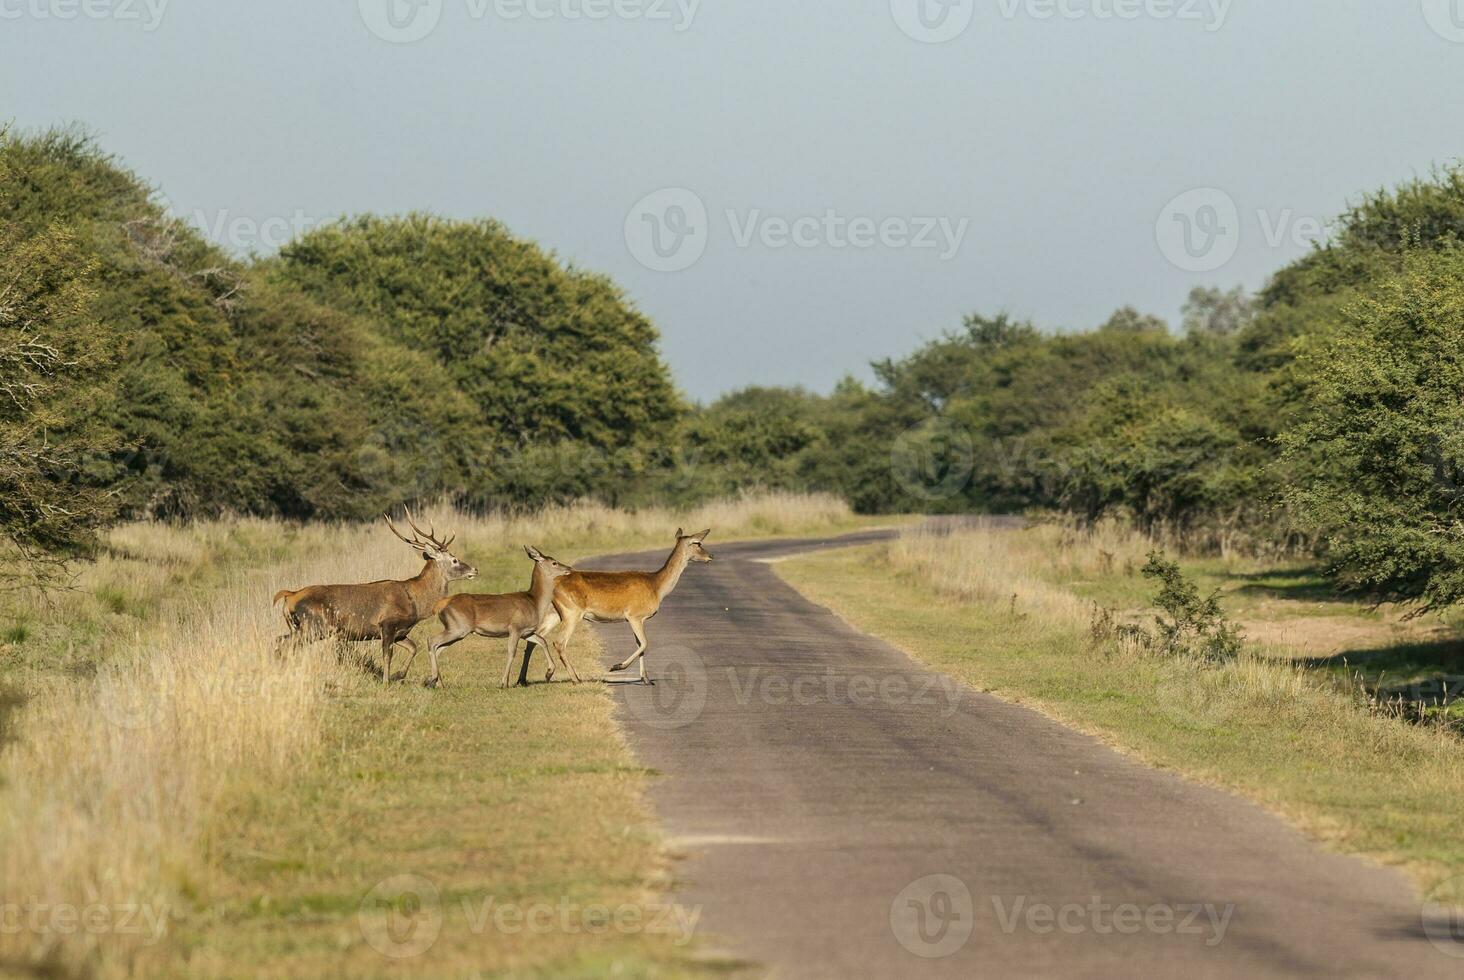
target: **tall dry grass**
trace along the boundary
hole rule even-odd
[[[576,547],[591,548],[639,540],[665,541],[669,549],[672,534],[678,526],[689,532],[711,527],[715,539],[811,532],[847,526],[854,518],[846,502],[830,495],[762,492],[711,502],[685,511],[660,506],[627,512],[590,501],[549,508],[526,514],[500,513],[472,515],[443,506],[428,509],[418,518],[457,530],[465,546],[475,549],[504,549],[538,541],[573,542]]]
[[[135,524],[113,530],[100,560],[83,570],[77,589],[26,610],[34,634],[91,637],[92,649],[74,650],[50,664],[16,659],[24,668],[8,672],[28,699],[8,725],[17,738],[0,750],[0,967],[65,975],[148,976],[167,939],[168,920],[206,891],[212,868],[209,838],[230,808],[245,806],[250,795],[285,791],[305,767],[328,764],[322,753],[324,708],[330,699],[374,682],[324,645],[276,658],[272,641],[284,629],[269,600],[276,588],[410,576],[421,567],[408,550],[377,525],[290,525],[256,518],[188,525]],[[435,506],[417,517],[459,537],[454,549],[472,561],[534,543],[588,553],[598,548],[669,543],[675,527],[712,527],[719,537],[830,530],[852,521],[848,506],[833,497],[761,493],[681,512],[655,508],[632,513],[585,503],[522,515],[470,515]]]
[[[992,526],[979,525],[949,533],[923,528],[909,529],[890,545],[889,560],[893,568],[922,578],[943,595],[958,600],[1000,604],[1017,611],[1032,612],[1077,624],[1086,623],[1092,612],[1092,604],[1079,599],[1058,583],[1121,571],[1130,572],[1142,566],[1155,542],[1116,522],[1104,522],[1087,529],[1045,523],[1018,531]]]

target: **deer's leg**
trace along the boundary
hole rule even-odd
[[[526,638],[525,649],[517,686],[522,687],[529,687],[528,673],[531,660],[536,650],[543,645],[543,641],[535,633],[530,633]],[[552,654],[546,654],[552,671]]]
[[[391,675],[391,665],[395,641],[391,639],[389,634],[384,634],[382,640],[382,654],[384,662],[382,674],[384,685],[390,684]]]
[[[405,636],[396,642],[406,645],[411,651],[411,655],[404,669],[401,674],[402,681],[405,682],[410,673],[413,664],[419,653],[419,647],[416,641],[409,636]]]
[[[567,612],[560,612],[563,619],[563,628],[558,638],[554,643],[553,648],[558,657],[560,664],[569,671],[574,683],[582,683],[573,665],[567,657],[566,650],[575,632],[583,617],[583,612],[572,610]]]
[[[544,646],[547,665],[546,682],[552,681],[555,673],[554,658],[554,647],[547,639],[549,634],[563,622],[563,618],[557,607],[550,610],[541,624],[536,628],[535,633],[541,640]]]
[[[510,629],[508,636],[508,651],[502,683],[502,688],[506,690],[510,687],[511,671],[520,641],[520,634],[515,630]]]
[[[648,685],[652,683],[647,676],[644,658],[648,648],[648,642],[645,635],[644,618],[628,618],[627,621],[636,637],[638,645],[634,653],[621,664],[617,665],[614,669],[618,671],[622,671],[639,661],[641,682]]]
[[[567,656],[566,651],[560,650],[559,655],[561,663],[570,673],[573,684],[581,684],[582,680],[572,662]]]
[[[633,618],[626,619],[636,637],[638,645],[635,651],[622,662],[614,666],[612,670],[616,672],[627,670],[643,657],[647,647],[644,629],[644,620]]]
[[[297,614],[291,614],[285,618],[288,633],[275,639],[274,654],[278,656],[289,646],[296,653],[304,645],[311,644],[328,637],[329,633],[324,630],[312,619],[304,619]]]
[[[441,686],[438,655],[440,650],[459,642],[471,633],[471,629],[460,627],[446,630],[429,641],[428,648],[431,661],[431,674],[424,684],[431,689]]]

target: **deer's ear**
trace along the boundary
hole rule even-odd
[[[676,532],[676,536],[679,540],[685,536],[682,528],[678,527]]]
[[[529,558],[537,563],[544,560],[544,556],[534,548],[529,546],[525,546],[525,551]]]
[[[709,528],[692,536],[692,539],[698,543],[702,542],[711,534],[711,529]]]

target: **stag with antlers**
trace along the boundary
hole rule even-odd
[[[283,614],[291,633],[279,638],[278,645],[293,641],[333,638],[354,642],[380,640],[384,663],[382,673],[384,684],[392,680],[391,668],[394,646],[404,644],[416,657],[417,643],[408,635],[415,625],[432,614],[434,606],[447,596],[452,582],[476,578],[477,570],[459,559],[449,549],[454,538],[438,539],[433,526],[422,532],[408,510],[405,517],[413,532],[410,538],[402,534],[387,516],[383,515],[391,532],[420,555],[427,564],[414,579],[388,580],[365,584],[313,586],[296,591],[282,590],[274,596],[273,605],[283,604]]]

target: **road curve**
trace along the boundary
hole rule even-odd
[[[766,560],[817,548],[879,540],[881,531],[842,538],[713,546],[717,562],[691,567],[648,630],[653,688],[616,683],[617,714],[640,761],[665,776],[653,783],[651,801],[679,853],[677,901],[702,910],[697,935],[703,948],[760,966],[780,977],[1295,977],[1462,976],[1464,963],[1433,944],[1410,885],[1396,872],[1320,850],[1275,817],[1234,796],[1143,766],[1045,717],[954,683],[804,599],[776,576]],[[634,649],[628,627],[598,626],[609,665]],[[646,554],[586,561],[586,568],[653,568],[662,556]]]

